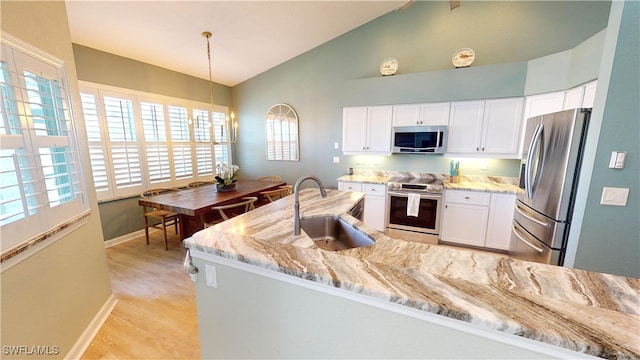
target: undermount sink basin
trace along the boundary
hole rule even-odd
[[[304,219],[300,221],[301,228],[315,243],[319,248],[329,251],[338,251],[348,249],[373,245],[376,242],[364,233],[358,230],[346,221],[336,216],[323,216]]]

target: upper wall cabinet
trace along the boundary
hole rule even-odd
[[[565,91],[554,92],[537,95],[527,96],[526,101],[524,115],[525,120],[532,117],[564,110],[576,108],[592,108],[594,102],[597,85],[597,80],[585,84]]]
[[[449,122],[449,128],[447,154],[456,155],[475,155],[490,156],[498,158],[519,158],[520,133],[524,98],[507,98],[494,100],[455,102],[451,103],[451,110]]]
[[[369,155],[391,155],[392,106],[374,106],[372,107],[347,107],[343,108],[343,154],[348,155],[368,154]]]
[[[529,118],[553,112],[562,111],[564,107],[565,91],[559,91],[557,92],[547,93],[538,95],[528,96],[526,98],[524,116],[525,120]]]
[[[581,86],[576,87],[565,91],[564,105],[563,110],[578,108],[592,108],[595,98],[595,94],[597,86],[597,80]]]
[[[447,125],[449,120],[450,102],[444,103],[411,104],[393,106],[393,126],[430,126]]]

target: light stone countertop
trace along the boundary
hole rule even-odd
[[[311,188],[300,191],[300,206],[303,216],[339,215],[375,240],[375,245],[336,252],[320,250],[307,235],[292,236],[293,196],[287,197],[199,232],[184,241],[186,247],[345,290],[471,323],[482,327],[520,336],[591,355],[607,358],[640,358],[640,280],[636,279],[510,259],[504,257],[393,239],[369,227],[346,213],[365,194],[328,190],[328,198],[321,198],[318,189]]]
[[[512,177],[486,176],[462,176],[460,183],[453,183],[449,181],[449,175],[432,174],[398,173],[375,172],[373,173],[366,173],[340,176],[337,181],[367,183],[378,184],[387,184],[391,178],[395,176],[416,177],[425,177],[442,179],[444,187],[444,189],[478,191],[500,193],[507,193],[516,194],[518,189],[518,178]]]

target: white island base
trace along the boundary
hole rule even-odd
[[[195,284],[202,359],[225,358],[374,358],[474,358],[543,359],[554,358],[595,358],[587,355],[503,332],[491,330],[466,322],[361,295],[344,290],[191,249],[193,263],[200,270]]]

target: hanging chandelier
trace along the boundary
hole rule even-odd
[[[231,112],[231,116],[226,116],[224,124],[220,125],[221,127],[221,137],[225,137],[225,130],[227,130],[229,137],[228,141],[215,141],[215,136],[212,136],[212,143],[217,145],[220,144],[233,144],[237,142],[238,136],[237,132],[238,124],[236,120],[233,112]],[[212,117],[214,113],[214,98],[213,94],[214,90],[214,84],[212,78],[211,48],[210,44],[211,32],[206,31],[202,32],[202,36],[206,38],[207,42],[207,52],[209,76],[209,90],[211,109]],[[210,123],[213,124],[213,116]]]

